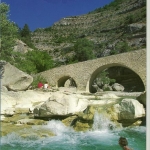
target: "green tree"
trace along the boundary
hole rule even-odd
[[[38,73],[49,69],[53,68],[54,65],[52,64],[54,64],[52,59],[47,52],[45,52],[37,50],[31,50],[33,51],[28,51],[25,55],[23,59],[20,60],[20,63],[17,64],[17,67],[21,70],[30,74]]]
[[[98,83],[97,84],[101,87],[105,85],[106,84],[111,84],[115,82],[117,80],[109,78],[109,74],[107,70],[104,70],[98,74],[96,78],[96,81],[94,81]]]
[[[84,39],[78,39],[75,44],[73,48],[73,49],[75,53],[74,60],[78,60],[79,62],[84,61],[95,58],[93,51],[94,47],[94,43],[93,42],[88,40],[89,39],[82,38]]]
[[[26,23],[20,33],[21,37],[24,37],[31,38],[30,30],[28,25]]]
[[[10,21],[8,18],[9,14],[8,15],[9,10],[9,6],[5,3],[0,3],[0,24],[1,22],[0,29],[1,33],[0,34],[0,43],[1,41],[0,50],[0,59],[7,60],[5,61],[13,62],[13,46],[15,45],[15,41],[18,36],[18,29],[15,23]]]
[[[31,32],[28,25],[26,23],[22,29],[21,28],[20,34],[21,40],[25,43],[30,47],[34,49],[36,49],[31,41]]]

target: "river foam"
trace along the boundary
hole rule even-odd
[[[120,146],[118,144],[118,140],[120,136],[123,136],[127,138],[130,146],[135,150],[145,150],[146,148],[146,127],[143,126],[139,127],[122,128],[111,130],[109,128],[109,124],[113,123],[102,115],[98,114],[95,114],[93,129],[85,132],[75,132],[72,127],[66,127],[61,121],[57,120],[53,120],[49,121],[47,125],[38,126],[34,126],[30,131],[24,130],[25,133],[29,132],[34,133],[35,130],[41,130],[41,131],[46,128],[47,132],[51,131],[56,135],[54,136],[48,137],[44,137],[40,138],[35,136],[34,135],[33,133],[31,137],[25,138],[20,137],[19,134],[15,133],[15,132],[1,138],[1,140],[2,150],[120,150]]]

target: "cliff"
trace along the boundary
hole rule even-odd
[[[97,9],[84,15],[78,16],[72,16],[64,18],[54,23],[51,27],[47,28],[39,29],[35,30],[32,34],[32,42],[34,43],[35,47],[39,49],[39,50],[48,51],[49,53],[54,59],[59,58],[59,60],[66,59],[72,55],[72,53],[69,49],[73,46],[77,39],[81,38],[85,38],[89,40],[94,42],[94,48],[93,50],[97,58],[119,53],[125,52],[131,50],[137,50],[146,47],[146,1],[144,0],[115,0],[115,1],[106,6],[102,8]]]

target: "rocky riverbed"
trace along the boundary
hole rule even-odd
[[[16,132],[22,137],[28,137],[34,135],[39,137],[48,136],[54,136],[54,133],[44,128],[42,130],[42,126],[47,124],[49,120],[60,120],[64,125],[73,127],[75,131],[86,131],[92,128],[95,113],[103,114],[105,117],[110,119],[114,123],[110,125],[110,129],[112,128],[128,126],[139,126],[144,123],[144,119],[146,115],[144,105],[138,100],[142,93],[138,92],[139,93],[111,92],[103,92],[92,94],[78,91],[74,88],[60,88],[56,90],[50,90],[46,91],[40,90],[34,90],[20,91],[16,92],[3,90],[1,93],[1,137],[11,133]]]

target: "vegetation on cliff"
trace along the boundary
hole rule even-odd
[[[62,65],[67,64],[84,61],[91,59],[96,58],[127,52],[140,49],[146,47],[146,0],[115,0],[104,7],[95,9],[95,10],[84,15],[78,16],[66,17],[55,23],[51,26],[47,28],[41,29],[37,29],[33,32],[31,32],[27,24],[24,25],[23,29],[19,29],[19,28],[15,23],[11,22],[7,16],[9,10],[9,6],[7,4],[3,3],[0,4],[1,10],[1,30],[2,34],[1,39],[1,51],[0,58],[5,60],[9,62],[19,68],[19,69],[31,74]],[[13,49],[15,42],[17,38],[21,40],[27,44],[27,46],[31,47],[33,51],[29,51],[24,54],[18,52],[14,52]]]
[[[40,28],[36,30],[32,33],[32,40],[35,46],[39,49],[49,51],[49,53],[52,57],[57,59],[60,63],[62,58],[65,60],[65,64],[71,63],[67,59],[74,61],[74,55],[76,55],[76,52],[73,46],[79,42],[76,41],[83,39],[93,42],[94,47],[93,48],[94,57],[92,58],[97,58],[136,50],[146,47],[146,0],[115,0],[102,8],[98,8],[91,12],[87,14],[79,16],[75,16],[63,18],[52,26],[47,28],[41,29]],[[84,61],[77,57],[75,62],[78,61]],[[84,46],[79,48],[83,52]]]

